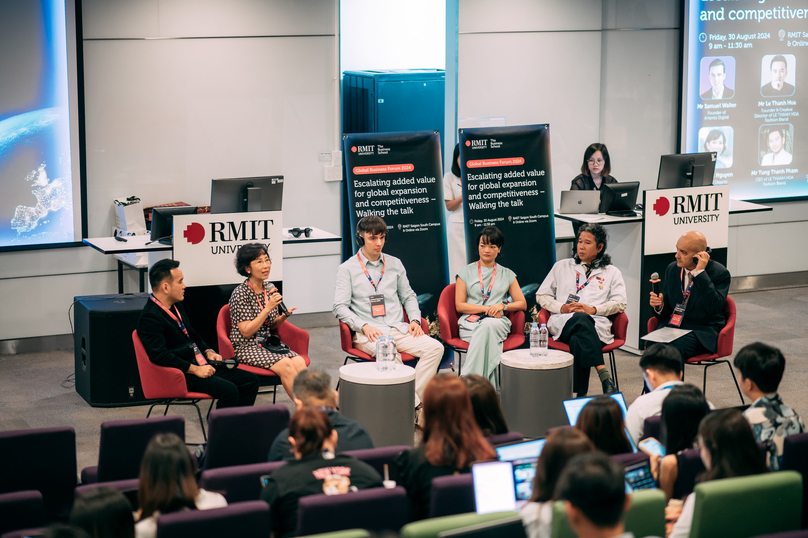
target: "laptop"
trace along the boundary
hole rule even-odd
[[[625,469],[625,476],[626,492],[629,493],[635,490],[656,488],[656,484],[651,471],[650,460],[646,459],[637,463],[627,465]]]
[[[577,190],[561,191],[559,214],[597,214],[599,209],[601,196],[599,191]]]
[[[472,464],[472,471],[473,485],[476,511],[479,514],[507,511],[515,511],[517,507],[513,463],[509,461],[489,461]]]
[[[574,426],[577,422],[578,416],[585,405],[596,397],[582,397],[584,398],[579,398],[563,401],[564,410],[567,415],[570,425]],[[627,406],[624,397],[622,393],[615,393],[610,395],[620,406],[622,410],[624,420],[627,414]]]
[[[533,480],[535,476],[537,461],[546,441],[542,439],[519,442],[513,444],[501,446],[495,449],[500,461],[508,461],[512,463],[516,501],[528,501],[531,495],[533,484]]]
[[[500,461],[513,461],[519,459],[527,459],[532,458],[537,460],[546,441],[545,439],[538,439],[529,441],[521,441],[514,443],[496,447],[495,450]]]

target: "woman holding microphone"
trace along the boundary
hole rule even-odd
[[[269,277],[271,262],[265,245],[258,243],[250,243],[241,247],[236,256],[235,263],[237,271],[248,279],[233,291],[229,302],[231,319],[230,339],[233,345],[236,357],[240,362],[255,367],[269,369],[278,375],[289,397],[293,399],[292,388],[295,375],[307,367],[304,359],[291,350],[284,354],[272,352],[266,344],[270,334],[282,324],[295,308],[289,309],[288,313],[281,313],[279,306],[286,311],[282,304],[282,297],[275,286],[266,281]]]

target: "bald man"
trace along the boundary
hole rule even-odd
[[[718,334],[727,321],[724,310],[731,279],[729,271],[721,264],[711,259],[707,251],[707,240],[701,232],[693,231],[681,236],[676,245],[676,261],[667,266],[659,295],[651,292],[650,303],[659,322],[659,327],[675,327],[692,331],[670,343],[681,352],[683,360],[707,352],[712,353],[716,351]]]

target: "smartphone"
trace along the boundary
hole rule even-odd
[[[705,252],[709,255],[713,254],[710,248],[711,247],[707,247],[704,252]],[[698,258],[694,256],[692,259],[695,264],[698,264],[699,260]]]
[[[664,447],[656,438],[650,437],[643,440],[639,443],[639,449],[648,454],[663,457],[667,454]]]
[[[262,487],[266,487],[269,479],[271,475],[261,475],[260,478],[261,485]]]

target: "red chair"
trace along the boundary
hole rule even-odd
[[[708,367],[722,363],[727,363],[737,390],[743,404],[744,400],[729,360],[723,359],[721,357],[728,357],[732,354],[734,341],[734,335],[736,320],[736,306],[733,299],[727,295],[724,312],[727,318],[726,324],[719,333],[717,343],[717,348],[715,353],[705,353],[686,359],[685,364],[694,364],[704,366],[703,392],[706,398],[706,376]],[[656,329],[659,323],[656,317],[653,317],[647,321],[647,329],[649,333]]]
[[[308,356],[309,336],[308,332],[293,325],[286,320],[273,332],[278,335],[283,342],[304,359],[307,367],[311,362]],[[232,326],[229,303],[221,308],[217,318],[217,334],[219,353],[224,359],[235,358],[235,353],[229,337]],[[281,384],[280,376],[270,370],[251,366],[244,364],[239,364],[238,369],[250,372],[258,376],[261,387],[270,387],[273,395],[273,403],[276,403],[277,386]],[[271,391],[265,391],[261,393],[268,393]]]
[[[627,329],[629,320],[625,312],[608,317],[612,323],[613,342],[603,346],[602,353],[608,353],[609,357],[611,373],[616,387],[619,391],[619,383],[616,366],[614,351],[624,345],[626,341]],[[569,352],[570,348],[567,344],[556,341],[550,335],[548,338],[548,348]],[[548,323],[550,313],[546,309],[542,308],[539,313],[538,320],[539,325]]]
[[[437,309],[441,338],[445,345],[449,346],[452,350],[460,354],[466,353],[470,344],[462,340],[459,336],[458,321],[461,316],[456,310],[455,303],[455,293],[456,283],[451,283],[441,293]],[[508,351],[520,347],[525,341],[524,331],[525,317],[524,311],[510,311],[505,314],[511,322],[511,332],[503,343],[503,351]],[[460,362],[458,361],[458,375],[462,374]]]
[[[146,419],[150,414],[155,406],[166,405],[164,416],[167,415],[170,405],[191,405],[196,408],[200,422],[204,441],[207,442],[205,424],[198,405],[199,401],[206,399],[211,400],[208,416],[213,406],[213,398],[207,394],[188,391],[184,373],[176,368],[158,366],[151,362],[135,329],[132,334],[133,341],[143,393],[147,399],[160,401],[150,406]]]

